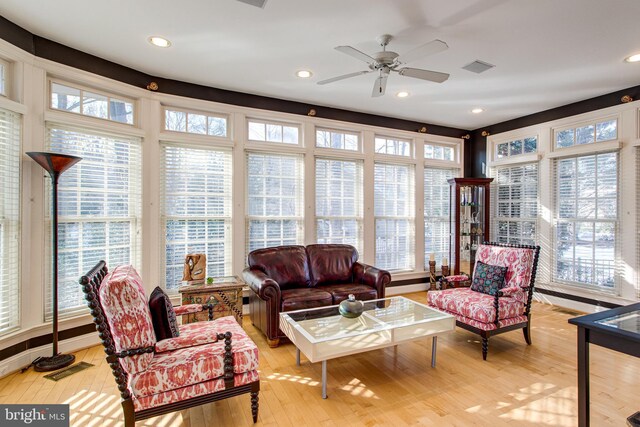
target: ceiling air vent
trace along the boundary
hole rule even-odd
[[[479,60],[476,60],[471,63],[463,67],[462,68],[468,71],[470,71],[478,74],[486,71],[496,66]]]
[[[251,5],[256,7],[263,8],[264,8],[265,4],[266,4],[267,0],[237,0],[237,1]]]

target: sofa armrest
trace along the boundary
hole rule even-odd
[[[378,298],[384,298],[386,285],[390,284],[391,276],[388,271],[376,268],[366,264],[355,262],[353,266],[353,276],[354,282],[366,285],[376,289]]]
[[[189,314],[193,313],[197,313],[203,311],[204,307],[206,307],[201,304],[189,304],[185,305],[173,306],[174,311],[177,316]]]
[[[498,291],[498,297],[502,297],[511,296],[520,291],[523,289],[517,286],[512,286],[510,287],[506,287],[499,290]]]
[[[257,294],[263,300],[275,299],[279,303],[281,295],[280,288],[277,282],[270,278],[261,270],[253,268],[246,268],[243,272],[243,276],[244,280],[251,290]]]

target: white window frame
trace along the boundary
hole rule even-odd
[[[114,123],[131,127],[136,127],[138,120],[138,106],[136,100],[130,97],[124,96],[114,93],[86,86],[55,78],[48,78],[48,97],[47,108],[51,111],[71,114],[85,118],[103,121],[104,122]],[[80,100],[78,112],[68,110],[60,109],[53,107],[53,85],[56,84],[80,91]],[[108,118],[99,117],[83,113],[84,108],[84,104],[83,100],[85,91],[108,98],[107,99],[107,110]],[[132,122],[128,123],[111,119],[111,114],[109,106],[112,99],[129,103],[132,105]]]
[[[11,80],[11,63],[1,58],[0,59],[0,96],[3,96],[9,98],[11,94],[10,92],[9,83]]]
[[[581,149],[588,150],[597,149],[592,146],[619,140],[620,133],[620,123],[621,123],[619,115],[613,115],[609,116],[600,117],[590,120],[585,120],[557,127],[551,127],[551,150],[565,152],[568,150],[577,150]],[[616,133],[615,137],[604,140],[597,141],[597,125],[603,123],[609,122],[610,121],[616,121]],[[594,125],[594,141],[583,144],[577,144],[577,130],[591,125]],[[565,147],[558,147],[558,143],[557,141],[559,133],[568,130],[573,130],[574,137],[574,141],[572,145]]]
[[[339,152],[350,153],[362,153],[362,137],[360,132],[349,130],[345,130],[327,127],[323,127],[317,126],[315,128],[314,139],[315,143],[314,146],[319,150],[335,150]],[[333,134],[347,135],[356,136],[356,149],[339,148],[331,147],[326,147],[318,145],[318,132],[330,132],[330,139]]]
[[[450,247],[451,239],[447,233],[444,243],[447,249],[443,256],[432,248],[427,248],[427,222],[438,224],[444,224],[450,234],[450,183],[438,184],[446,188],[447,209],[445,214],[439,216],[433,215],[428,215],[429,203],[427,199],[427,194],[426,171],[436,169],[454,172],[452,178],[461,177],[461,170],[457,164],[449,167],[442,166],[438,163],[433,165],[433,159],[424,165],[423,174],[424,187],[423,192],[424,201],[423,214],[425,240],[424,245],[424,265],[425,271],[429,271],[429,258],[431,253],[435,253],[436,268],[439,269],[442,264],[442,258],[448,258],[450,253]]]
[[[170,105],[163,105],[162,110],[162,116],[161,131],[179,134],[193,135],[199,137],[222,139],[226,140],[230,139],[230,124],[229,115],[227,114],[210,111],[199,110],[177,107]],[[185,130],[176,130],[167,128],[167,113],[168,111],[180,113],[185,113]],[[189,115],[205,116],[207,120],[207,133],[189,132]],[[225,135],[217,135],[209,134],[209,120],[210,118],[225,119]]]
[[[539,136],[536,134],[532,135],[530,134],[515,138],[510,138],[506,140],[500,140],[493,143],[492,157],[494,162],[499,163],[499,162],[522,161],[527,161],[526,158],[531,158],[532,156],[536,156],[540,148],[539,146],[540,142]],[[536,149],[533,151],[526,154],[525,149],[526,139],[535,139],[536,143]],[[512,154],[511,151],[511,145],[517,141],[522,141],[522,149],[520,153]],[[507,144],[507,155],[500,157],[499,154],[499,146]]]
[[[383,134],[375,134],[374,139],[374,144],[373,151],[376,156],[387,156],[390,158],[415,159],[415,143],[413,139],[408,138],[396,137]],[[376,150],[376,143],[379,138],[385,140],[385,147],[388,147],[389,142],[394,143],[398,142],[407,143],[409,152],[407,155],[392,153],[386,151],[380,152]]]
[[[431,164],[440,164],[444,167],[449,168],[458,168],[460,163],[460,155],[459,151],[460,145],[458,144],[451,144],[438,142],[434,142],[427,140],[423,143],[424,149],[423,156],[425,162],[429,162]],[[452,160],[440,159],[433,157],[426,157],[427,150],[427,146],[436,147],[447,148],[453,150]]]

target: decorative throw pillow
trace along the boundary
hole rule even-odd
[[[471,289],[475,291],[490,295],[495,296],[499,290],[505,286],[505,276],[507,271],[507,267],[486,264],[478,260],[475,267]]]
[[[155,334],[158,341],[169,338],[179,337],[179,329],[175,312],[168,296],[160,287],[156,287],[151,294],[149,300],[149,306]]]

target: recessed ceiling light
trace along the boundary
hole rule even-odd
[[[307,70],[300,70],[296,72],[296,76],[300,78],[308,78],[312,76],[312,72]]]
[[[166,48],[171,46],[171,42],[167,39],[160,36],[152,36],[148,38],[148,41],[152,44],[158,47]]]
[[[401,91],[397,93],[396,96],[400,98],[408,97],[409,95],[409,93],[405,91]]]
[[[640,62],[640,52],[639,54],[635,54],[627,57],[625,59],[626,62],[632,63],[636,62]]]
[[[472,113],[477,114],[482,113],[484,110],[481,108],[475,108],[471,110]]]

